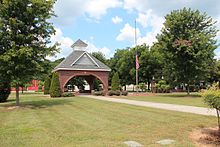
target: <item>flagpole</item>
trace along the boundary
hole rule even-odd
[[[136,25],[136,18],[135,20],[135,47],[136,53],[135,58],[136,56],[136,62],[137,62],[137,38]],[[136,66],[136,92],[138,92],[138,69]],[[136,64],[137,64],[137,63],[136,63]]]

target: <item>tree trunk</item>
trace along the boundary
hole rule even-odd
[[[220,121],[219,114],[219,110],[217,109],[216,108],[218,122],[218,128],[220,132]]]
[[[126,88],[126,84],[125,84],[124,88],[125,92],[127,89]]]
[[[150,79],[148,77],[148,91],[150,91]]]
[[[24,91],[24,87],[22,85],[22,95]]]
[[[190,87],[188,82],[187,85],[187,95],[190,95]]]
[[[16,83],[16,106],[19,106],[19,85],[20,84]]]

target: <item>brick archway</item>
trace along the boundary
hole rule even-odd
[[[89,76],[93,76],[97,78],[102,82],[105,95],[108,91],[108,79],[109,73],[105,71],[94,71],[82,70],[84,71],[78,70],[60,70],[56,72],[60,73],[59,74],[60,86],[63,93],[64,91],[64,87],[68,81],[74,77],[79,76],[87,76],[87,79],[86,80],[90,86],[90,87],[94,87],[92,86],[94,83],[94,78],[89,77]],[[92,88],[91,90],[93,90]]]

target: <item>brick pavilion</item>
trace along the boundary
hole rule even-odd
[[[91,93],[93,89],[94,91],[94,82],[96,78],[100,80],[102,82],[103,86],[103,90],[105,94],[108,92],[108,79],[109,73],[111,70],[110,68],[87,52],[86,50],[88,45],[81,40],[79,39],[71,46],[73,49],[72,53],[63,61],[57,66],[54,68],[53,72],[55,72],[59,73],[59,76],[60,84],[62,92],[64,92],[64,88],[68,81],[73,78],[78,76],[82,77],[86,80],[89,85]]]

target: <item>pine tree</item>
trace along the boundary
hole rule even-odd
[[[118,90],[120,90],[119,85],[120,85],[120,81],[118,73],[116,73],[118,72],[114,73],[112,80],[111,86],[113,91]]]
[[[47,76],[45,80],[44,87],[44,92],[45,96],[47,94],[49,94],[50,87],[51,81],[51,80],[50,76]]]
[[[59,74],[55,72],[54,74],[53,72],[53,74],[50,87],[50,91],[48,92],[50,92],[50,96],[53,97],[61,97],[61,92],[59,78]]]

